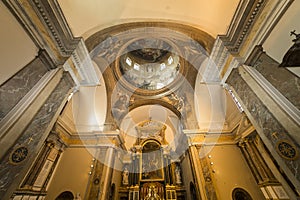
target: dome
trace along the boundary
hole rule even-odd
[[[137,88],[148,90],[156,90],[161,89],[173,82],[177,76],[179,72],[180,66],[180,57],[174,52],[174,48],[167,42],[161,39],[155,38],[144,38],[132,42],[125,48],[123,53],[119,60],[119,64],[122,75],[128,83]]]

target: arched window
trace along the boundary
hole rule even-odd
[[[72,192],[68,191],[63,191],[65,192],[62,192],[59,196],[54,199],[56,200],[73,200],[74,198],[74,196]]]
[[[235,188],[232,193],[232,199],[235,200],[252,200],[252,199],[249,193],[245,190],[241,188]]]

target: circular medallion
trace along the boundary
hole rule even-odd
[[[286,159],[291,160],[295,160],[297,158],[298,154],[296,147],[291,143],[290,142],[285,140],[282,140],[278,142],[276,146],[277,151],[279,154],[281,156]]]
[[[10,156],[10,162],[13,164],[18,164],[25,160],[27,158],[28,154],[28,149],[26,147],[22,146],[20,147],[19,147],[12,152]]]

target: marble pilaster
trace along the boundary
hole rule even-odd
[[[6,116],[0,123],[0,144],[2,147],[2,151],[0,151],[0,159],[2,159],[5,155],[10,147],[11,147],[22,134],[26,130],[27,126],[31,123],[34,118],[36,114],[43,106],[49,96],[55,89],[61,80],[64,72],[60,69],[53,69],[55,70],[48,71],[38,82],[20,101]]]
[[[104,164],[96,158],[101,158],[105,157],[106,153],[106,150],[102,148],[99,148],[97,151],[95,158],[93,160],[93,164],[92,162],[93,167],[90,173],[89,182],[86,193],[85,198],[88,199],[99,199],[100,195],[100,185],[99,187],[101,177],[103,176],[103,172]]]
[[[0,122],[12,109],[34,86],[43,76],[48,70],[47,66],[45,65],[44,64],[41,58],[41,54],[38,56],[12,77],[0,86]]]
[[[30,196],[30,198],[44,198],[47,193],[47,187],[50,179],[57,164],[64,147],[64,144],[62,144],[56,134],[51,133],[47,140],[42,147],[36,160],[20,186],[14,193],[15,198],[25,196]]]
[[[105,163],[103,169],[103,175],[105,175],[101,177],[100,184],[100,190],[101,188],[100,196],[99,200],[104,200],[108,199],[108,195],[109,195],[111,181],[112,175],[113,170],[114,162],[115,149],[112,147],[108,147],[107,151],[106,149]]]
[[[204,182],[203,182],[205,189],[207,199],[212,200],[217,200],[217,194],[214,186],[213,179],[211,171],[209,161],[208,163],[208,158],[205,156],[204,156],[200,158],[200,162],[202,170],[202,175],[204,179]],[[199,149],[199,154],[201,151],[201,149]]]
[[[265,98],[264,100],[260,99],[257,95],[250,86],[247,82],[243,79],[247,72],[238,69],[234,69],[227,80],[227,83],[232,87],[235,92],[243,106],[247,115],[265,144],[273,156],[280,165],[284,172],[295,186],[296,187],[300,187],[300,175],[299,171],[300,159],[296,156],[291,159],[284,158],[280,153],[278,149],[279,145],[284,141],[293,146],[293,150],[295,150],[295,153],[299,152],[299,144],[295,143],[293,139],[290,137],[289,133],[283,125],[279,122],[275,116],[275,115],[279,113],[274,113],[270,112],[269,108],[264,104]],[[253,83],[251,86],[253,87]]]
[[[203,174],[203,172],[199,156],[199,153],[196,147],[197,146],[190,146],[189,149],[190,158],[194,176],[196,188],[198,198],[203,199],[208,199],[206,192],[205,181]]]
[[[247,159],[247,163],[248,162],[252,172],[253,172],[258,184],[261,185],[271,184],[274,183],[278,183],[271,171],[267,166],[256,147],[252,140],[253,139],[246,139],[245,141],[240,144],[242,151]]]
[[[66,100],[71,88],[73,87],[73,82],[67,73],[63,73],[59,81],[54,89],[40,108],[34,116],[30,123],[22,133],[20,137],[16,141],[12,147],[8,149],[7,153],[2,157],[0,164],[0,199],[9,199],[13,192],[20,184],[20,183],[29,169],[32,163],[36,157],[53,126]],[[14,157],[17,152],[15,151],[22,152],[22,156]]]
[[[246,63],[246,64],[250,65],[255,69],[274,87],[286,98],[300,111],[300,95],[299,97],[300,89],[299,84],[300,78],[285,68],[279,67],[279,63],[273,59],[265,52],[261,46],[256,46],[251,56]]]

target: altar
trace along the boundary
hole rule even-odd
[[[180,163],[171,160],[170,152],[170,148],[168,148],[168,144],[165,138],[165,130],[166,128],[164,124],[152,120],[148,120],[136,127],[138,135],[134,145],[131,149],[131,162],[124,166],[122,184],[123,182],[123,196],[125,197],[120,199],[139,200],[173,200],[182,199],[183,190],[181,176]],[[177,196],[177,191],[181,191],[178,199]],[[128,195],[128,199],[125,194],[125,190]]]

